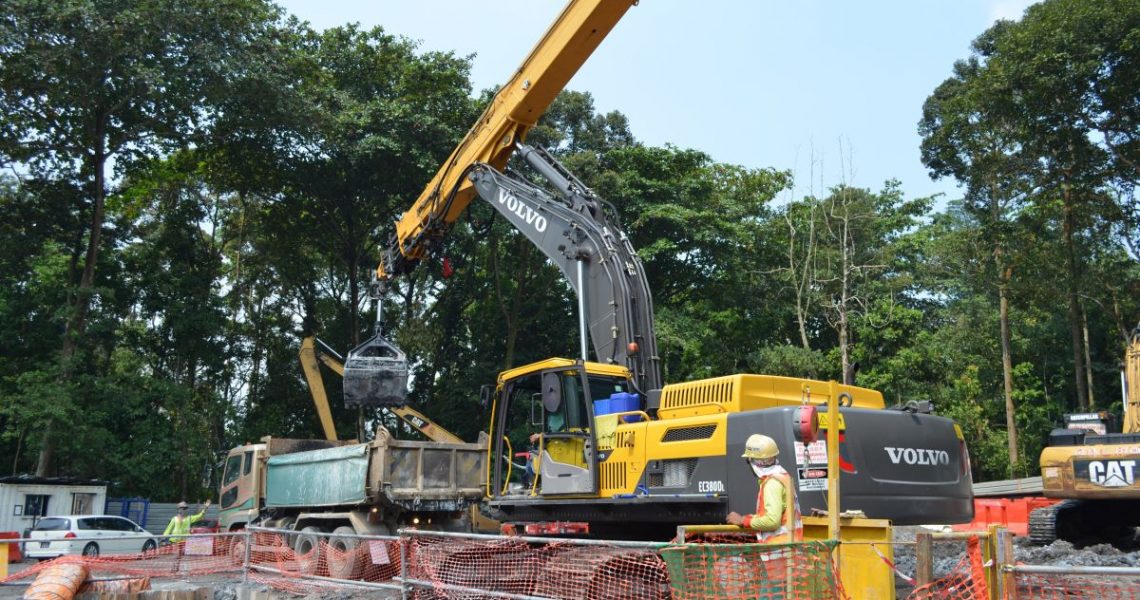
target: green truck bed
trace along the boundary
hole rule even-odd
[[[437,501],[464,503],[483,498],[484,462],[487,452],[485,443],[444,443],[396,440],[384,435],[370,442],[313,450],[276,454],[271,446],[266,472],[266,508],[309,508],[391,503],[416,506]]]

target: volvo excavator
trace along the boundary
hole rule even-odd
[[[1110,543],[1129,548],[1136,546],[1135,528],[1140,526],[1140,427],[1140,325],[1136,326],[1127,341],[1121,378],[1124,417],[1122,431],[1116,429],[1112,415],[1107,412],[1067,415],[1067,428],[1053,430],[1050,435],[1050,445],[1043,450],[1040,459],[1043,492],[1046,497],[1062,499],[1058,504],[1033,510],[1029,520],[1029,537],[1033,543],[1048,544],[1060,538],[1080,546],[1098,543]]]
[[[815,435],[817,426],[840,429],[841,508],[903,524],[968,522],[974,515],[969,458],[960,428],[949,419],[931,414],[925,402],[891,410],[877,391],[843,384],[831,393],[827,382],[776,376],[742,374],[664,385],[656,342],[650,288],[641,262],[612,207],[544,151],[524,144],[526,134],[589,55],[636,0],[571,0],[510,80],[502,88],[412,206],[400,217],[376,272],[374,290],[381,296],[392,282],[432,254],[470,203],[480,197],[545,254],[564,274],[577,299],[580,357],[549,359],[507,370],[480,392],[490,416],[483,511],[504,523],[561,524],[551,532],[648,539],[671,536],[676,525],[723,523],[728,512],[752,512],[756,495],[755,478],[740,456],[747,436],[764,432],[778,442],[781,459],[795,479],[803,512],[827,507],[828,461],[826,446]],[[396,344],[378,334],[349,353],[344,368],[345,400],[350,406],[399,404],[406,367]],[[527,432],[538,433],[531,477],[526,485],[513,458],[527,441]],[[838,422],[820,421],[817,410],[834,392],[841,406]],[[528,173],[505,170],[510,155],[517,154]]]

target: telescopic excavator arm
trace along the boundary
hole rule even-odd
[[[475,196],[474,187],[466,176],[468,169],[478,163],[488,164],[500,171],[504,169],[516,143],[521,141],[581,66],[636,0],[571,0],[510,80],[499,91],[491,103],[407,212],[398,219],[395,231],[377,269],[378,281],[382,287],[395,277],[411,271],[464,211]]]

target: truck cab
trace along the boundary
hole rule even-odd
[[[258,443],[241,445],[230,450],[225,460],[219,496],[219,523],[221,531],[230,531],[243,528],[250,522],[255,520],[261,507],[264,485],[264,456],[267,444]]]

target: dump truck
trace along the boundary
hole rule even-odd
[[[467,443],[410,406],[389,406],[384,408],[424,435],[430,442],[397,440],[383,427],[378,427],[374,439],[366,443],[338,440],[320,370],[321,363],[336,373],[343,374],[343,357],[312,335],[303,339],[299,356],[326,439],[290,439],[266,437],[259,443],[242,445],[228,451],[219,492],[220,525],[223,531],[235,531],[250,524],[297,530],[293,543],[302,555],[326,533],[391,534],[402,525],[419,525],[469,531],[472,521],[483,522],[475,508],[484,496],[482,466],[488,444],[484,435],[478,443]],[[328,543],[343,550],[349,539],[331,538]]]
[[[557,533],[582,532],[615,537],[661,537],[677,524],[721,523],[728,511],[749,512],[755,503],[755,481],[740,456],[747,436],[760,432],[775,437],[807,508],[819,508],[827,494],[827,454],[812,434],[817,425],[841,430],[841,506],[901,524],[970,522],[974,512],[968,452],[960,428],[950,419],[931,414],[929,403],[913,402],[889,409],[878,391],[845,385],[834,391],[842,405],[837,422],[819,423],[817,408],[833,394],[828,382],[764,375],[743,374],[664,385],[658,351],[650,286],[639,256],[623,229],[614,205],[598,196],[543,149],[526,146],[524,137],[578,68],[633,4],[635,0],[572,0],[510,79],[501,89],[410,208],[399,217],[376,270],[373,289],[380,300],[394,278],[410,272],[436,248],[473,200],[484,200],[561,270],[576,296],[580,357],[552,358],[505,371],[481,394],[491,415],[487,432],[490,445],[486,470],[486,513],[509,524],[564,523],[548,530]],[[378,333],[347,354],[344,372],[345,401],[352,406],[379,406],[400,402],[406,367],[395,344]],[[527,429],[539,434],[530,486],[521,487],[513,457],[522,449]],[[520,170],[505,171],[510,156],[521,158]]]
[[[485,495],[483,476],[487,445],[486,438],[477,443],[452,443],[398,440],[379,427],[375,439],[368,442],[292,439],[265,437],[258,443],[241,445],[228,451],[219,494],[219,519],[223,531],[236,531],[250,524],[292,530],[299,533],[291,538],[298,555],[307,554],[322,538],[322,533],[388,535],[405,526],[428,526],[436,529],[470,531],[469,507],[480,502]],[[343,551],[357,543],[351,538],[328,538],[329,544]],[[232,552],[244,552],[244,548],[235,547]]]
[[[1121,374],[1123,413],[1123,427],[1118,427],[1112,414],[1107,411],[1066,415],[1066,427],[1052,430],[1048,446],[1040,454],[1043,495],[1064,501],[1032,511],[1029,520],[1029,537],[1033,543],[1046,544],[1062,539],[1081,546],[1099,543],[1110,543],[1129,548],[1136,546],[1135,528],[1140,526],[1140,384],[1140,324],[1127,338]]]

